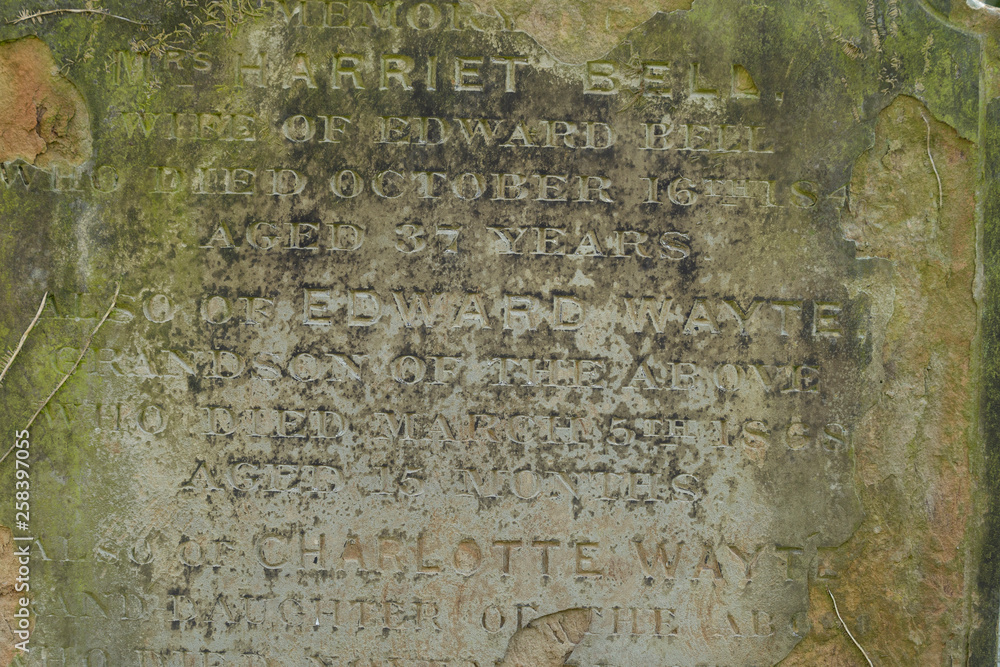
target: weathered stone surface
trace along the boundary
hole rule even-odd
[[[70,82],[58,75],[54,61],[48,47],[38,38],[26,38],[0,44],[0,93],[5,101],[5,111],[0,123],[0,161],[11,162],[20,159],[43,168],[55,164],[76,166],[86,161],[90,156],[91,143],[88,111],[83,99]]]
[[[910,0],[796,2],[462,3],[213,1],[55,9],[24,3],[9,12],[0,43],[0,134],[4,340],[13,348],[46,291],[44,312],[2,381],[3,414],[12,433],[30,423],[30,523],[18,527],[15,454],[5,459],[5,522],[31,549],[29,664],[136,666],[541,665],[988,664],[997,650],[997,471],[993,400],[995,184],[996,15],[988,7]],[[0,639],[15,646],[19,597],[0,588]],[[14,544],[0,547],[0,567],[18,571]]]

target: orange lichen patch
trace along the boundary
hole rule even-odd
[[[0,114],[0,163],[20,159],[43,168],[53,164],[78,165],[90,158],[92,148],[89,113],[82,95],[70,81],[58,73],[56,63],[47,45],[38,38],[28,37],[0,44],[0,99],[5,100]]]
[[[852,538],[839,549],[836,578],[814,581],[810,599],[811,632],[782,665],[867,664],[836,621],[826,588],[833,592],[854,635],[872,658],[885,664],[964,664],[967,599],[965,561],[973,502],[968,451],[974,432],[974,390],[969,362],[976,323],[973,285],[975,266],[975,147],[946,125],[936,122],[917,100],[902,96],[881,113],[876,126],[874,146],[854,163],[849,210],[844,217],[844,234],[857,244],[858,255],[890,259],[891,282],[880,276],[860,283],[858,291],[872,299],[872,319],[886,324],[884,339],[876,339],[868,376],[874,393],[854,440],[865,521]]]
[[[18,599],[26,594],[15,591],[15,580],[18,570],[18,563],[14,551],[14,543],[10,529],[6,527],[0,526],[0,666],[9,665],[12,661],[16,650],[14,646],[20,639],[14,635],[15,620],[14,613],[19,608]]]
[[[591,0],[573,0],[566,2],[559,0],[472,0],[480,11],[491,14],[498,12],[512,22],[515,29],[525,31],[557,58],[568,63],[579,63],[602,56],[612,49],[633,29],[650,18],[656,13],[690,9],[694,0],[623,0],[612,5]]]

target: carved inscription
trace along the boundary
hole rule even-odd
[[[85,439],[74,451],[103,460],[107,518],[85,540],[54,522],[34,538],[44,592],[32,601],[39,627],[31,664],[156,667],[488,666],[516,664],[659,665],[776,664],[809,632],[810,583],[838,577],[833,556],[860,522],[854,454],[868,365],[883,325],[878,304],[852,280],[862,274],[836,226],[848,199],[846,175],[826,153],[842,150],[830,130],[815,138],[804,130],[817,102],[792,93],[791,66],[777,47],[753,54],[718,42],[679,13],[659,15],[614,53],[573,66],[555,60],[504,14],[452,2],[269,0],[216,41],[107,51],[87,85],[114,91],[94,102],[96,159],[80,167],[0,166],[0,190],[25,202],[142,223],[114,248],[136,259],[105,322],[106,295],[98,285],[55,291],[47,297],[39,324],[53,334],[45,370],[54,376],[72,372],[95,391],[61,394],[45,404],[35,426],[50,439]],[[809,70],[824,87],[840,90],[827,71]],[[852,125],[849,113],[837,106],[831,125]],[[97,244],[82,225],[76,243]],[[66,484],[53,463],[48,484]],[[83,342],[99,321],[102,335]]]

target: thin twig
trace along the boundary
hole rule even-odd
[[[23,334],[17,346],[10,356],[2,371],[0,371],[0,384],[2,382],[9,369],[12,365],[15,358],[22,348],[28,336],[38,321],[44,309],[47,297],[47,291],[43,296],[37,312],[33,319]]]
[[[42,411],[63,385],[76,370],[84,357],[95,335],[110,315],[115,306],[120,289],[120,282],[116,287],[115,291],[108,309],[88,338],[78,358],[71,369],[62,379],[49,395],[27,423],[24,429],[28,429]],[[2,463],[15,447],[12,445],[0,458],[0,463]]]
[[[37,12],[33,14],[27,14],[22,16],[15,20],[7,20],[6,23],[12,26],[25,21],[32,21],[40,18],[44,16],[62,13],[89,14],[95,14],[110,17],[136,25],[149,26],[153,24],[145,22],[138,21],[114,14],[102,9],[83,9],[63,8]]]
[[[79,356],[71,369],[62,379],[49,395],[27,423],[24,429],[28,429],[54,396],[76,370],[86,354],[93,339],[101,327],[108,318],[115,306],[120,289],[120,282],[116,288],[109,307],[88,338]],[[13,449],[13,444],[0,459],[0,464],[8,456]]]
[[[863,655],[868,663],[869,667],[874,667],[872,662],[868,655],[862,647],[853,636],[846,623],[840,615],[836,600],[832,592],[828,587],[828,592],[833,602],[834,609],[838,619],[839,619],[849,637],[854,644]]]
[[[5,458],[13,451],[14,445],[12,445],[4,454],[0,459],[0,463],[2,463]]]
[[[933,170],[937,180],[939,196],[938,201],[938,209],[940,210],[943,205],[943,191],[942,182],[933,157],[931,153],[931,149],[930,145],[931,141],[931,130],[928,118],[922,114],[921,115],[927,127],[927,137],[926,141],[927,149],[927,153]]]

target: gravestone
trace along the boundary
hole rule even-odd
[[[988,664],[995,660],[997,619],[995,386],[998,121],[995,10],[954,0],[672,1],[618,4],[327,0],[196,0],[149,5],[121,2],[70,8],[23,1],[2,9],[0,147],[5,363],[2,394],[11,450],[4,460],[4,660],[47,667],[513,666]]]

